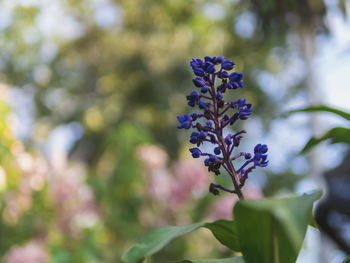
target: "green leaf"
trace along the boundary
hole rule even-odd
[[[350,256],[349,256],[341,263],[350,263]]]
[[[135,263],[142,262],[144,258],[152,255],[157,252],[174,239],[180,236],[188,233],[201,227],[205,225],[205,223],[198,223],[185,226],[167,226],[154,229],[141,239],[141,241],[122,256],[122,260],[127,263]]]
[[[236,236],[235,226],[233,221],[219,220],[212,223],[199,223],[193,224],[186,226],[167,226],[154,229],[141,239],[139,243],[133,247],[122,256],[122,260],[127,263],[137,263],[142,262],[145,258],[154,254],[160,250],[170,242],[174,239],[197,229],[201,227],[205,227],[211,230],[214,236],[224,245],[235,251],[239,251],[239,247]]]
[[[300,109],[290,111],[287,113],[286,114],[288,115],[293,113],[302,112],[328,112],[333,113],[349,121],[350,121],[350,113],[334,108],[327,106],[323,105],[319,105],[317,106],[312,106]]]
[[[213,223],[209,223],[205,225],[205,227],[211,230],[213,234],[220,243],[226,246],[232,250],[237,252],[240,251],[239,242],[237,236],[236,225],[234,221],[222,220],[218,220]]]
[[[184,260],[176,262],[174,263],[244,263],[244,261],[243,257],[232,257],[234,258],[217,259],[213,259],[195,260]]]
[[[319,229],[315,219],[314,216],[311,216],[309,223],[309,227],[310,226],[318,230]]]
[[[235,220],[237,227],[237,233],[241,249],[246,263],[291,263],[296,261],[300,249],[310,220],[313,202],[321,197],[321,192],[316,192],[312,194],[279,199],[266,199],[259,201],[239,201],[235,206],[234,210]]]
[[[322,137],[318,138],[312,137],[307,143],[302,150],[301,153],[304,153],[308,151],[315,146],[322,142],[326,140],[331,139],[331,143],[345,143],[350,145],[350,130],[349,128],[341,127],[335,127],[326,132]]]

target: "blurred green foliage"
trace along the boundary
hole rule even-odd
[[[0,82],[34,96],[35,110],[33,114],[34,124],[22,143],[11,133],[9,117],[13,111],[3,100],[0,105],[0,163],[5,173],[5,181],[1,185],[0,249],[2,256],[14,245],[24,245],[34,237],[47,240],[51,262],[118,262],[122,253],[151,227],[140,223],[140,214],[146,202],[156,215],[158,207],[145,198],[146,184],[143,174],[144,170],[135,154],[137,147],[145,143],[162,145],[172,160],[180,158],[184,140],[174,127],[178,124],[175,116],[185,112],[185,94],[190,92],[192,76],[188,64],[192,57],[224,55],[236,62],[237,70],[245,73],[245,86],[250,88],[235,93],[237,97],[246,97],[254,106],[254,113],[263,116],[265,126],[275,117],[279,106],[258,84],[255,78],[257,70],[276,72],[287,62],[286,58],[279,61],[271,57],[271,50],[277,46],[285,53],[285,37],[291,26],[281,22],[288,11],[299,12],[299,7],[287,0],[282,10],[278,1],[195,1],[179,0],[175,1],[133,0],[107,1],[56,0],[34,4],[11,1],[1,1],[0,7],[6,17],[0,26]],[[87,166],[86,181],[93,191],[98,212],[103,218],[93,227],[85,227],[79,234],[63,232],[58,225],[63,209],[54,195],[55,175],[48,175],[44,184],[37,187],[34,178],[34,188],[27,189],[31,176],[20,167],[18,157],[30,155],[33,160],[41,156],[50,159],[45,152],[45,142],[55,127],[73,122],[80,124],[84,132],[69,153],[69,165],[80,162]],[[154,258],[154,262],[161,262],[165,258],[205,252],[196,249],[191,241],[180,241]],[[237,18],[248,11],[258,19],[251,35],[244,36],[238,33],[236,28]],[[201,220],[215,199],[205,194],[191,207],[190,220]],[[323,2],[314,0],[303,3],[308,6],[308,17],[318,21],[326,14]],[[276,175],[282,180],[269,183],[265,191],[269,194],[274,193],[282,186],[291,187],[291,181],[284,178],[287,173]],[[114,20],[108,24],[101,23],[98,12],[107,17],[110,10],[114,13]],[[230,256],[228,251],[216,249],[206,249],[215,256],[220,255]],[[15,210],[8,210],[15,199]],[[31,202],[20,205],[23,198]],[[303,19],[306,15],[301,11],[300,15]],[[17,107],[18,103],[14,97],[13,102]],[[23,179],[26,186],[20,186]],[[208,240],[204,233],[203,240]]]

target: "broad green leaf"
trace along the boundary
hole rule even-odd
[[[232,257],[234,258],[217,259],[213,259],[195,260],[184,260],[176,262],[174,263],[244,263],[244,261],[243,257]]]
[[[316,106],[312,106],[300,109],[290,111],[287,113],[288,115],[293,113],[302,112],[328,112],[333,113],[349,121],[350,121],[350,113],[334,108],[327,106],[323,105],[320,105]]]
[[[157,252],[174,239],[180,236],[188,233],[201,227],[205,225],[205,223],[198,223],[185,226],[167,226],[154,229],[141,239],[141,241],[122,256],[122,260],[127,263],[136,263],[141,262],[147,257],[152,255]]]
[[[321,192],[316,192],[312,194],[279,199],[266,199],[259,201],[241,201],[237,203],[234,209],[235,220],[237,229],[237,234],[242,252],[246,263],[292,263],[296,260],[304,238],[310,220],[313,202],[321,197]]]
[[[240,251],[239,244],[237,237],[237,235],[236,226],[234,221],[222,220],[218,220],[213,223],[209,223],[204,226],[209,229],[210,229],[218,241],[229,248],[234,251]]]
[[[211,230],[211,231],[217,239],[219,241],[224,245],[228,247],[233,250],[238,251],[239,249],[238,243],[236,238],[234,222],[225,220],[219,220],[212,223],[199,223],[193,224],[186,226],[167,226],[158,228],[153,230],[143,237],[138,244],[133,247],[122,256],[122,260],[127,263],[137,263],[142,262],[145,258],[154,254],[160,250],[170,242],[174,239],[197,229],[201,227],[205,227]]]
[[[349,256],[341,263],[350,263],[350,256]]]
[[[350,145],[350,130],[349,128],[341,127],[336,127],[331,129],[322,136],[323,137],[318,138],[312,137],[307,143],[302,150],[301,153],[305,153],[318,144],[326,140],[330,139],[332,144],[333,143],[345,143]]]

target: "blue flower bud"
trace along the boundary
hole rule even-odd
[[[194,107],[197,103],[198,105],[198,102],[200,98],[200,93],[199,95],[198,91],[194,90],[190,93],[190,95],[186,97],[188,101],[188,105],[192,107]]]
[[[254,149],[254,153],[256,153],[265,154],[268,150],[268,148],[266,144],[259,144],[257,145],[256,145]]]
[[[194,74],[201,77],[204,76],[204,70],[203,69],[198,67],[194,67],[193,70]]]
[[[217,92],[216,99],[218,100],[222,100],[223,98],[223,94],[221,92]]]
[[[209,161],[212,163],[216,163],[218,160],[216,156],[214,155],[210,155],[209,157]]]
[[[197,148],[191,148],[190,151],[192,154],[193,158],[199,158],[201,155],[201,151]]]
[[[232,70],[234,67],[235,63],[229,60],[226,60],[222,62],[221,67],[225,70]]]
[[[226,136],[224,140],[227,145],[230,145],[232,142],[231,136],[229,135],[227,136]]]
[[[222,71],[218,73],[218,78],[224,79],[229,77],[229,76],[228,72],[224,71]]]
[[[221,150],[219,146],[218,146],[214,148],[214,152],[217,156],[218,155],[221,153]]]
[[[224,56],[218,56],[216,60],[217,63],[222,63],[224,60]]]
[[[209,88],[207,86],[203,86],[201,89],[201,92],[205,94],[206,93],[208,92]]]
[[[198,137],[202,140],[205,140],[207,135],[207,133],[205,132],[200,132]]]
[[[195,68],[201,67],[205,64],[204,63],[201,59],[192,59],[190,63],[190,66],[193,68],[197,67]]]
[[[229,88],[233,89],[242,88],[243,88],[243,73],[239,73],[235,72],[231,74],[230,73],[228,86],[230,86]]]
[[[190,142],[193,144],[197,144],[199,133],[197,132],[192,132],[191,136],[190,137]]]
[[[215,65],[211,63],[207,63],[209,64],[206,64],[206,72],[210,74],[214,73],[215,71]]]
[[[205,58],[204,58],[206,62],[212,62],[213,58],[209,56],[205,56]]]
[[[180,123],[180,124],[177,128],[181,129],[182,128],[188,129],[190,128],[192,123],[192,119],[189,115],[185,114],[184,116],[177,116],[177,118]]]
[[[196,87],[202,87],[206,85],[204,84],[206,84],[204,79],[201,77],[196,77],[196,78],[192,80]]]
[[[200,109],[203,109],[208,110],[210,105],[210,104],[200,100],[199,99],[198,104]]]

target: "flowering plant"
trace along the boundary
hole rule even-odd
[[[242,152],[235,153],[246,130],[242,130],[235,133],[230,133],[224,136],[224,129],[239,120],[246,120],[252,112],[252,105],[246,103],[246,99],[239,99],[235,101],[224,102],[224,93],[229,90],[243,88],[243,73],[234,72],[230,74],[228,72],[234,69],[235,63],[230,60],[225,60],[223,56],[215,57],[206,56],[204,60],[198,59],[194,59],[190,62],[193,72],[196,76],[193,80],[193,84],[201,91],[193,90],[187,97],[188,105],[192,107],[198,107],[202,113],[194,113],[177,117],[180,124],[178,129],[197,129],[190,136],[190,143],[197,145],[197,147],[189,149],[193,157],[198,158],[205,155],[204,165],[208,167],[208,170],[213,172],[217,175],[220,174],[220,167],[223,167],[228,173],[234,185],[234,189],[232,190],[217,184],[211,183],[209,190],[215,195],[219,194],[218,189],[231,193],[237,194],[240,199],[244,199],[241,189],[243,186],[250,172],[257,167],[266,167],[268,164],[266,152],[268,151],[268,147],[264,144],[255,145],[253,158],[250,153]],[[204,142],[209,142],[214,145],[213,154],[209,153],[203,152],[198,148]],[[246,161],[240,168],[236,169],[232,162],[241,157],[245,157]],[[200,119],[206,119],[205,125],[201,124]],[[220,85],[215,85],[217,80]],[[234,113],[228,113],[234,109]]]
[[[194,90],[187,96],[188,106],[199,108],[200,112],[177,117],[180,123],[178,129],[197,129],[190,135],[190,142],[198,146],[190,149],[193,158],[205,157],[204,164],[212,172],[219,175],[221,166],[227,171],[233,182],[234,189],[229,189],[220,185],[212,183],[208,189],[215,195],[219,194],[219,190],[237,194],[241,200],[235,204],[233,215],[235,220],[219,220],[208,223],[203,222],[182,226],[166,226],[154,229],[123,255],[122,260],[126,263],[140,263],[146,258],[156,253],[174,239],[202,227],[209,229],[220,243],[232,251],[234,257],[223,259],[199,260],[183,260],[176,263],[196,263],[203,262],[214,263],[218,262],[237,263],[291,263],[296,261],[303,242],[307,227],[310,222],[313,202],[322,196],[320,192],[285,198],[268,198],[258,201],[245,201],[241,190],[250,172],[257,167],[266,167],[268,163],[266,154],[269,148],[264,144],[257,144],[254,149],[254,155],[244,152],[235,152],[240,143],[242,136],[246,131],[242,130],[235,133],[224,134],[224,129],[239,120],[246,120],[252,112],[251,104],[247,104],[245,98],[234,101],[225,102],[223,98],[226,91],[233,89],[243,88],[243,74],[235,72],[229,73],[234,67],[234,63],[221,57],[207,57],[203,60],[194,58],[190,63],[195,76],[193,83],[201,91]],[[206,141],[214,145],[212,153],[204,152],[198,147]],[[238,169],[234,166],[233,162],[243,156],[246,161]],[[235,256],[236,252],[244,256]],[[216,86],[217,79],[220,83]]]

